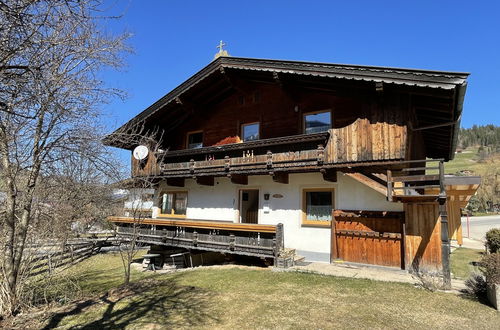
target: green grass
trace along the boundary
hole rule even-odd
[[[456,153],[453,160],[445,163],[445,173],[450,174],[454,174],[459,171],[464,170],[469,170],[475,173],[473,175],[479,175],[483,174],[488,166],[488,163],[482,163],[478,162],[479,158],[477,153],[478,151],[478,147],[468,147],[470,148],[464,149],[462,153]]]
[[[82,288],[82,299],[55,309],[39,320],[35,327],[99,329],[120,328],[137,329],[206,328],[229,329],[266,328],[351,328],[355,327],[372,328],[455,328],[458,324],[462,328],[496,328],[500,322],[500,313],[476,301],[447,293],[434,293],[406,284],[381,282],[359,279],[351,279],[311,274],[283,272],[273,272],[269,269],[220,267],[216,268],[204,268],[167,274],[154,274],[134,271],[132,284],[129,289],[117,288],[122,280],[121,262],[119,256],[111,254],[93,256],[69,271]]]
[[[471,249],[465,248],[457,248],[451,255],[450,261],[451,271],[455,278],[466,280],[473,271],[478,272],[478,268],[472,265],[472,262],[479,261],[482,257],[484,251],[480,250]]]

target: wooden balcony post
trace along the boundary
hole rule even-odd
[[[267,156],[266,164],[268,169],[272,168],[273,167],[272,154],[272,153],[269,149],[266,154]]]
[[[232,252],[235,248],[235,243],[236,239],[234,234],[232,233],[231,232],[229,239],[229,248]]]
[[[195,168],[195,163],[194,159],[190,159],[189,167],[191,175],[192,174],[194,174]]]
[[[324,161],[324,146],[321,144],[318,145],[317,154],[317,163],[319,166],[323,165]]]
[[[393,185],[392,172],[391,170],[387,170],[387,197],[388,201],[392,202],[393,200]]]
[[[198,245],[198,234],[196,230],[193,233],[193,245],[196,246]]]
[[[442,197],[446,198],[446,195],[444,179],[444,164],[442,160],[440,161],[439,162],[439,174],[440,188],[440,192],[439,194],[440,198]]]

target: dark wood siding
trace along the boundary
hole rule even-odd
[[[293,98],[278,85],[262,84],[247,92],[243,91],[234,91],[231,95],[214,105],[198,106],[185,122],[165,137],[165,144],[172,150],[177,150],[185,148],[186,134],[191,131],[204,130],[204,146],[210,146],[227,137],[241,134],[240,129],[242,123],[260,122],[260,138],[264,139],[301,134],[303,130],[303,117],[305,113],[329,109],[332,113],[332,127],[342,127],[350,124],[358,118],[365,116],[372,110],[372,100],[360,92],[359,98],[355,96],[346,97],[339,96],[326,92],[303,90],[295,92]],[[259,97],[255,100],[256,91]]]

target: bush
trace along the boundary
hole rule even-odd
[[[493,228],[486,233],[486,243],[489,251],[492,253],[500,252],[500,228]]]
[[[500,250],[499,252],[488,255],[484,257],[481,261],[481,269],[486,278],[488,284],[500,284]]]
[[[465,282],[466,288],[467,286],[466,292],[471,295],[476,297],[481,300],[486,299],[487,285],[484,275],[483,275],[479,273],[472,273],[470,277]]]

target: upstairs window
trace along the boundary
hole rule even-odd
[[[323,132],[328,131],[331,127],[331,111],[320,111],[322,112],[317,112],[306,114],[304,116],[304,133],[307,134]]]
[[[160,194],[160,207],[161,211],[160,212],[162,216],[181,217],[185,217],[187,208],[187,192],[183,191],[178,191],[174,192],[164,192]]]
[[[193,149],[202,148],[203,146],[203,132],[201,131],[197,132],[194,132],[188,133],[187,140],[187,148],[189,149]]]
[[[259,139],[259,134],[260,126],[258,122],[256,123],[243,124],[241,129],[242,133],[242,140],[245,142]]]

